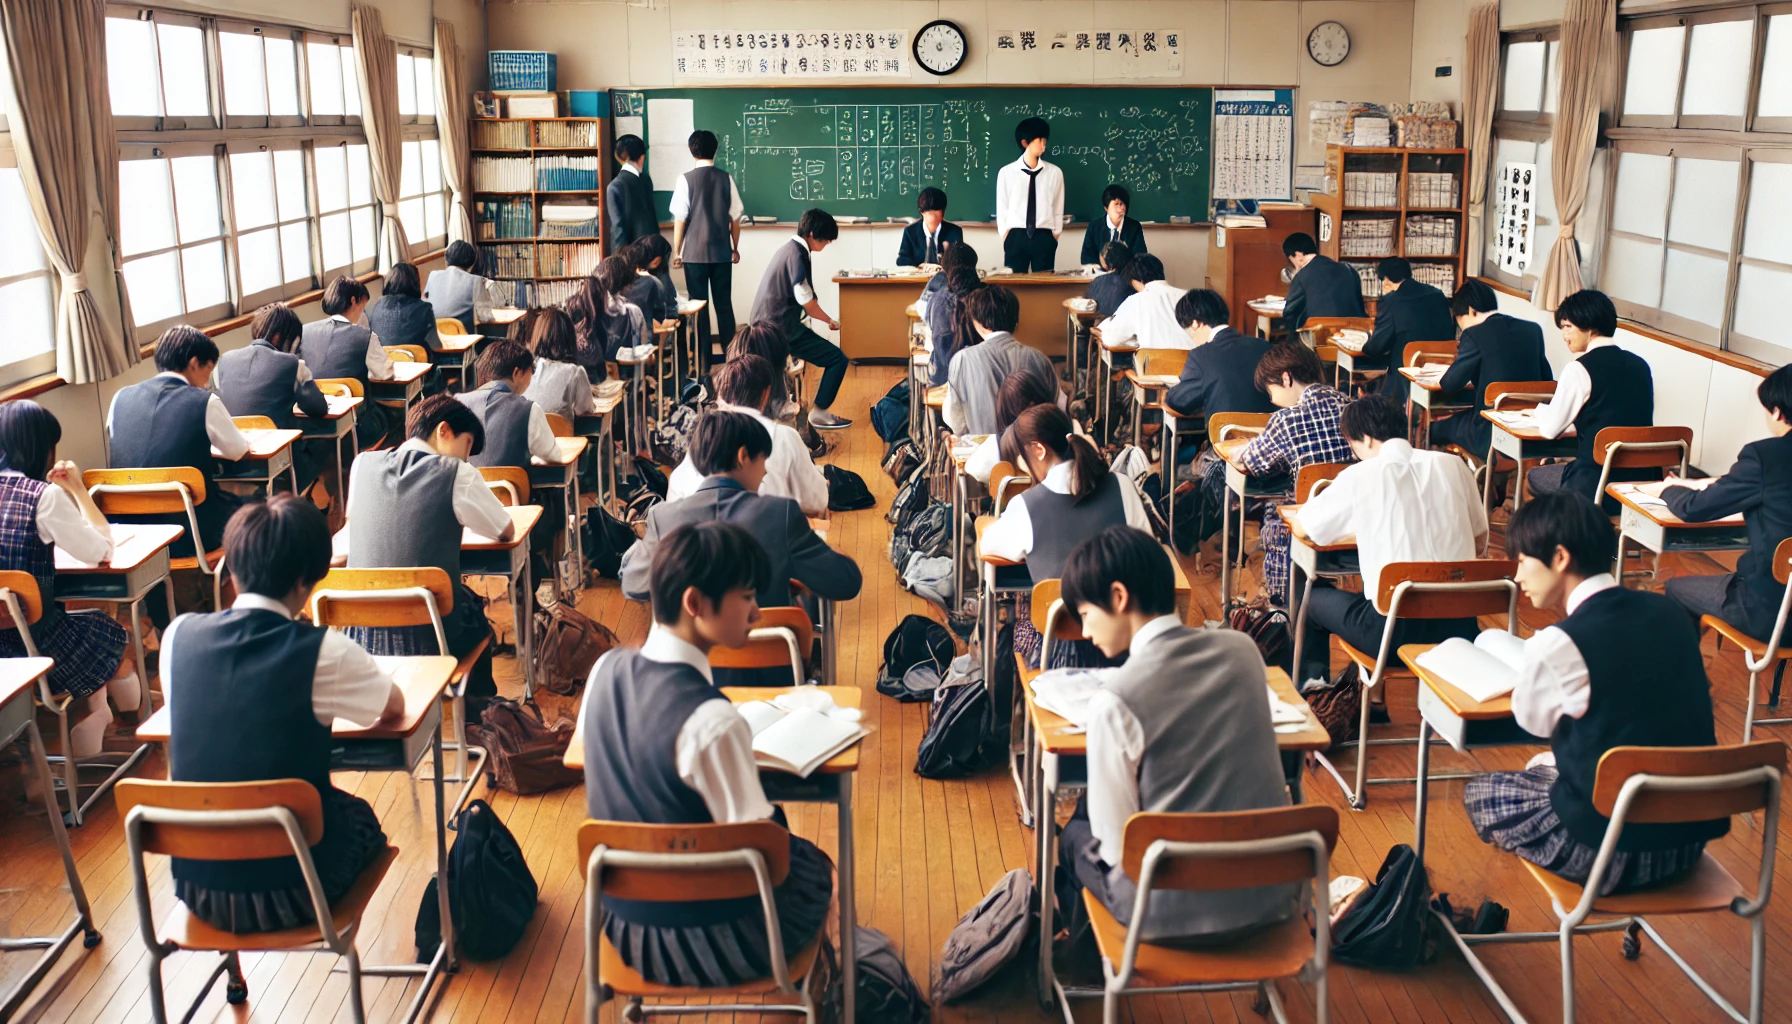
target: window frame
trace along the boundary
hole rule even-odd
[[[1614,124],[1624,128],[1667,128],[1741,131],[1748,128],[1753,117],[1760,80],[1766,23],[1760,4],[1724,7],[1692,13],[1651,15],[1625,19],[1620,24],[1620,87],[1617,92],[1617,109]],[[1750,66],[1743,112],[1738,115],[1687,115],[1683,113],[1693,37],[1696,28],[1701,25],[1739,21],[1751,21]],[[1676,26],[1684,28],[1673,112],[1669,115],[1649,115],[1629,114],[1624,109],[1625,95],[1633,37],[1635,32]]]
[[[219,58],[215,39],[206,24],[214,19],[199,15],[135,5],[108,4],[103,15],[107,19],[132,20],[151,23],[155,28],[151,35],[155,42],[156,87],[159,107],[164,113],[156,115],[114,115],[114,126],[117,131],[154,131],[213,130],[222,127],[222,89]],[[205,88],[210,112],[208,116],[167,114],[159,27],[164,24],[196,28],[200,31],[205,59],[203,71],[206,77]],[[134,17],[125,17],[122,12],[133,12]]]
[[[240,296],[237,307],[245,312],[273,302],[288,299],[314,289],[321,257],[315,198],[314,171],[307,140],[282,139],[268,141],[234,140],[224,144],[225,154],[221,167],[229,204],[230,241],[233,294]],[[284,246],[280,235],[289,225],[306,223],[308,265],[306,276],[298,281],[283,279],[277,286],[250,293],[243,282],[239,243],[243,235],[274,231],[283,267],[285,262]],[[244,229],[236,224],[235,167],[229,156],[265,151],[269,157],[273,184],[274,221]],[[283,151],[299,151],[304,175],[305,210],[300,218],[282,218],[279,209],[278,165],[274,153]]]
[[[304,54],[302,75],[304,88],[301,98],[308,124],[314,127],[359,127],[362,123],[362,113],[348,113],[347,94],[351,79],[357,81],[355,105],[359,109],[358,74],[349,63],[339,63],[339,69],[342,76],[341,87],[344,91],[344,114],[316,114],[312,98],[313,82],[311,76],[309,47],[315,42],[321,43],[327,40],[338,49],[338,62],[353,62],[355,53],[350,36],[346,34],[305,31],[301,33],[301,45]]]
[[[1543,109],[1551,106],[1548,90],[1552,75],[1552,50],[1559,61],[1560,25],[1550,25],[1541,27],[1502,33],[1500,43],[1499,85],[1494,117],[1495,123],[1547,125],[1553,125],[1555,110]],[[1539,91],[1539,109],[1534,111],[1505,107],[1505,88],[1510,46],[1524,43],[1544,43],[1545,57],[1541,67],[1542,81]],[[1556,82],[1559,96],[1559,76]]]
[[[220,211],[218,234],[185,242],[181,241],[179,203],[170,177],[170,213],[174,230],[172,245],[120,257],[120,273],[131,263],[171,253],[175,255],[176,278],[182,312],[173,317],[134,326],[138,338],[157,336],[168,327],[181,323],[200,325],[227,318],[233,311],[232,289],[235,279],[234,213],[226,185],[228,161],[219,159],[223,143],[192,142],[155,145],[134,144],[120,146],[120,162],[150,160],[171,161],[178,158],[208,156],[212,158]],[[224,264],[223,271],[226,294],[225,302],[197,309],[186,309],[185,266],[180,254],[185,249],[222,242]]]
[[[45,253],[42,267],[38,270],[0,277],[0,288],[44,277],[48,284],[51,331],[48,350],[18,359],[0,355],[0,386],[7,386],[29,378],[54,372],[57,367],[55,320],[59,308],[60,290],[60,277]],[[0,117],[0,169],[15,169],[17,165],[9,134],[5,129],[4,117]],[[31,241],[38,244],[41,252],[41,241],[33,231]]]
[[[217,34],[220,105],[219,110],[224,130],[297,127],[307,124],[306,112],[309,108],[308,57],[305,47],[303,30],[281,26],[219,18],[213,22]],[[228,113],[229,81],[223,70],[222,37],[227,32],[238,35],[252,35],[263,41],[262,64],[263,96],[270,113],[257,115],[235,115]],[[271,114],[272,102],[264,40],[277,35],[288,35],[295,47],[295,88],[300,110],[296,115]]]
[[[378,233],[381,229],[380,203],[371,188],[371,166],[369,162],[369,197],[367,203],[355,204],[351,185],[352,170],[345,170],[345,205],[339,209],[323,210],[318,187],[316,152],[319,147],[337,147],[368,146],[365,137],[356,135],[319,133],[311,142],[308,169],[308,200],[311,204],[313,233],[316,243],[314,262],[319,287],[339,276],[359,276],[375,269],[378,261]],[[322,240],[322,221],[339,214],[347,215],[350,233],[350,264],[340,267],[328,267],[324,265],[325,258]],[[353,257],[353,222],[356,211],[368,210],[373,220],[374,242],[370,255],[362,260]]]
[[[1792,264],[1784,264],[1742,254],[1742,247],[1745,236],[1749,194],[1753,181],[1755,164],[1764,162],[1792,164],[1792,149],[1753,149],[1744,151],[1739,186],[1739,202],[1730,280],[1726,301],[1725,322],[1726,350],[1775,364],[1785,364],[1791,346],[1741,333],[1734,327],[1735,311],[1739,291],[1741,267],[1748,266],[1783,272],[1792,272]]]

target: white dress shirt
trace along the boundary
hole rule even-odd
[[[1178,323],[1175,312],[1177,304],[1187,291],[1161,280],[1150,282],[1123,301],[1113,315],[1098,325],[1103,344],[1110,346],[1131,343],[1138,348],[1190,350],[1195,343]]]
[[[699,705],[680,728],[674,742],[675,764],[678,777],[701,796],[715,823],[736,823],[769,819],[774,809],[765,796],[753,755],[751,729],[729,700],[719,695]],[[713,683],[712,670],[705,655],[692,645],[655,623],[639,651],[642,656],[657,663],[690,665]]]
[[[1017,562],[1024,560],[1034,545],[1034,529],[1023,494],[1008,503],[999,519],[986,528],[979,547],[980,554]],[[1116,473],[1121,492],[1126,525],[1150,533],[1151,525],[1132,479]],[[1072,460],[1064,460],[1049,468],[1040,486],[1060,494],[1071,494]]]
[[[1558,380],[1556,389],[1550,402],[1537,408],[1535,415],[1537,428],[1544,437],[1552,439],[1561,436],[1572,424],[1591,394],[1591,379],[1578,357],[1563,368]],[[1617,344],[1613,339],[1600,337],[1590,341],[1586,352]]]
[[[541,406],[531,401],[528,419],[527,438],[528,449],[532,460],[538,460],[542,463],[557,463],[561,460],[558,444]]]
[[[1110,215],[1103,218],[1108,231],[1108,237],[1104,240],[1104,244],[1121,241],[1121,235],[1125,220],[1125,214],[1122,214],[1119,221],[1114,221]]]
[[[1085,801],[1093,837],[1097,840],[1101,859],[1110,866],[1122,864],[1124,831],[1127,820],[1140,810],[1139,775],[1145,743],[1142,728],[1135,715],[1117,695],[1105,689],[1097,689],[1091,697],[1087,708],[1087,788]],[[1165,614],[1148,621],[1136,631],[1129,646],[1130,656],[1136,656],[1151,642],[1182,623],[1175,615]]]
[[[798,281],[793,288],[793,296],[799,305],[806,305],[816,298],[810,280]],[[807,240],[798,235],[792,235],[792,241],[806,255],[812,257],[812,251]]]
[[[109,528],[96,528],[85,516],[74,499],[61,486],[51,483],[39,495],[36,516],[38,536],[42,542],[56,546],[80,561],[91,563],[106,561],[112,557],[114,546]],[[0,471],[0,476],[24,476],[16,470]]]
[[[317,657],[312,686],[313,713],[318,722],[328,728],[338,717],[364,727],[381,719],[395,681],[365,650],[344,634],[329,629],[325,634]],[[181,615],[169,625],[161,640],[161,663],[164,674],[164,706],[176,699],[181,690],[181,677],[167,674],[176,662],[173,654],[181,626],[191,615]],[[270,611],[287,618],[293,617],[283,602],[255,593],[240,593],[235,600],[231,609]]]
[[[1568,634],[1554,624],[1537,632],[1524,644],[1524,662],[1511,697],[1515,721],[1534,736],[1549,738],[1561,717],[1580,719],[1587,712],[1590,699],[1590,676],[1584,657]],[[1619,584],[1610,573],[1601,573],[1586,579],[1569,594],[1565,602],[1566,613],[1571,615],[1591,596]]]
[[[1035,191],[1036,199],[1035,227],[1050,230],[1054,236],[1060,235],[1063,227],[1064,187],[1062,171],[1058,166],[1041,158],[1036,168],[1027,166],[1024,155],[997,171],[997,240],[1004,238],[1011,229],[1026,229],[1028,178],[1026,171],[1037,170]]]
[[[205,425],[210,442],[226,460],[235,461],[241,459],[251,448],[250,440],[235,425],[227,408],[218,394],[210,393],[205,416]],[[107,413],[108,430],[112,427],[116,410],[116,393]],[[169,377],[186,382],[186,378],[176,371],[164,371],[154,376]]]
[[[991,434],[978,444],[966,461],[965,471],[980,483],[987,484],[994,467],[1001,461],[999,447],[999,434]]]
[[[789,498],[796,501],[807,515],[820,516],[828,509],[828,482],[820,467],[816,465],[797,431],[789,425],[775,421],[756,409],[718,401],[717,410],[746,414],[755,419],[768,431],[772,440],[772,451],[766,462],[766,475],[757,492],[764,496]],[[674,501],[693,495],[704,478],[688,452],[669,478],[667,501]]]
[[[456,460],[456,477],[452,500],[453,509],[459,523],[482,536],[496,538],[512,523],[509,512],[491,491],[477,468],[462,460]],[[428,454],[437,454],[422,439],[413,438],[405,441],[397,450],[419,451]],[[351,492],[362,485],[362,467],[366,462],[357,458],[351,471]]]
[[[1331,544],[1355,534],[1365,594],[1384,616],[1388,610],[1381,602],[1380,575],[1389,563],[1455,561],[1475,558],[1489,529],[1483,498],[1464,460],[1450,453],[1415,450],[1404,438],[1384,441],[1376,457],[1349,466],[1327,487],[1303,504],[1298,519],[1309,537],[1317,544]]]
[[[688,218],[690,207],[689,187],[684,173],[676,177],[669,205],[669,212],[674,220],[684,220]],[[730,195],[728,217],[729,221],[738,221],[744,212],[744,207],[733,176],[729,175]],[[714,160],[696,160],[695,165],[699,167],[710,167],[714,165]]]
[[[594,414],[595,402],[587,371],[581,365],[537,357],[533,377],[525,396],[544,412],[560,415],[570,420],[579,415]]]
[[[377,333],[370,332],[371,336],[366,355],[365,364],[370,378],[378,380],[391,380],[394,376],[393,363],[380,342]],[[340,314],[334,314],[330,318],[345,323],[354,323]]]

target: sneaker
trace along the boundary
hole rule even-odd
[[[853,421],[837,416],[828,410],[817,408],[812,408],[809,414],[808,421],[811,426],[819,430],[840,430],[849,427]]]

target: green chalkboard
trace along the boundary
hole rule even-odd
[[[643,115],[648,146],[683,148],[683,138],[656,138],[652,100],[690,99],[691,126],[716,132],[719,142],[718,164],[734,174],[747,214],[794,221],[808,207],[819,206],[838,216],[914,216],[917,192],[930,184],[948,191],[950,220],[967,223],[993,219],[996,170],[1019,157],[1013,127],[1026,116],[1044,116],[1053,127],[1047,159],[1061,166],[1066,178],[1066,212],[1079,222],[1097,218],[1101,190],[1110,183],[1124,184],[1131,192],[1133,218],[1167,223],[1174,215],[1207,220],[1210,190],[1212,89],[1193,87],[1155,88],[1112,87],[782,88],[758,87],[617,91],[613,108],[619,113]],[[663,219],[674,179],[651,163]]]

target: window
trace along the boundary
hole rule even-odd
[[[128,148],[120,162],[121,246],[125,260],[123,268],[140,332],[154,333],[175,322],[199,323],[220,318],[230,313],[223,223],[218,176],[219,161],[209,146],[190,148]]]
[[[402,145],[399,212],[406,236],[410,239],[413,253],[439,247],[446,234],[445,219],[446,194],[443,188],[438,140],[433,138],[405,139]]]
[[[10,150],[0,151],[0,236],[18,243],[0,246],[0,323],[6,323],[5,345],[0,350],[0,379],[9,382],[54,370],[54,277],[44,256],[19,171],[10,164]]]
[[[340,124],[359,121],[361,113],[358,79],[354,63],[354,52],[348,37],[325,36],[307,33],[305,40],[309,77],[310,114],[312,124]]]
[[[320,281],[327,282],[344,273],[359,273],[372,269],[376,255],[374,202],[372,194],[368,150],[365,143],[339,141],[332,143],[319,142],[313,150],[319,213],[318,222],[322,271]]]
[[[1559,90],[1560,49],[1558,29],[1543,31],[1509,34],[1503,42],[1503,69],[1498,118],[1504,120],[1549,121],[1556,110]]]
[[[204,35],[200,19],[155,11],[113,8],[106,20],[109,87],[117,128],[192,128],[215,127]]]
[[[264,146],[228,154],[234,211],[241,307],[251,308],[305,291],[312,285],[312,264],[304,156],[297,143],[279,148]]]
[[[220,63],[222,67],[227,127],[289,126],[301,124],[298,67],[298,33],[249,25],[224,25],[219,30]]]
[[[434,62],[429,54],[406,50],[397,55],[397,74],[398,108],[400,115],[410,121],[433,122],[435,113],[434,100]]]

